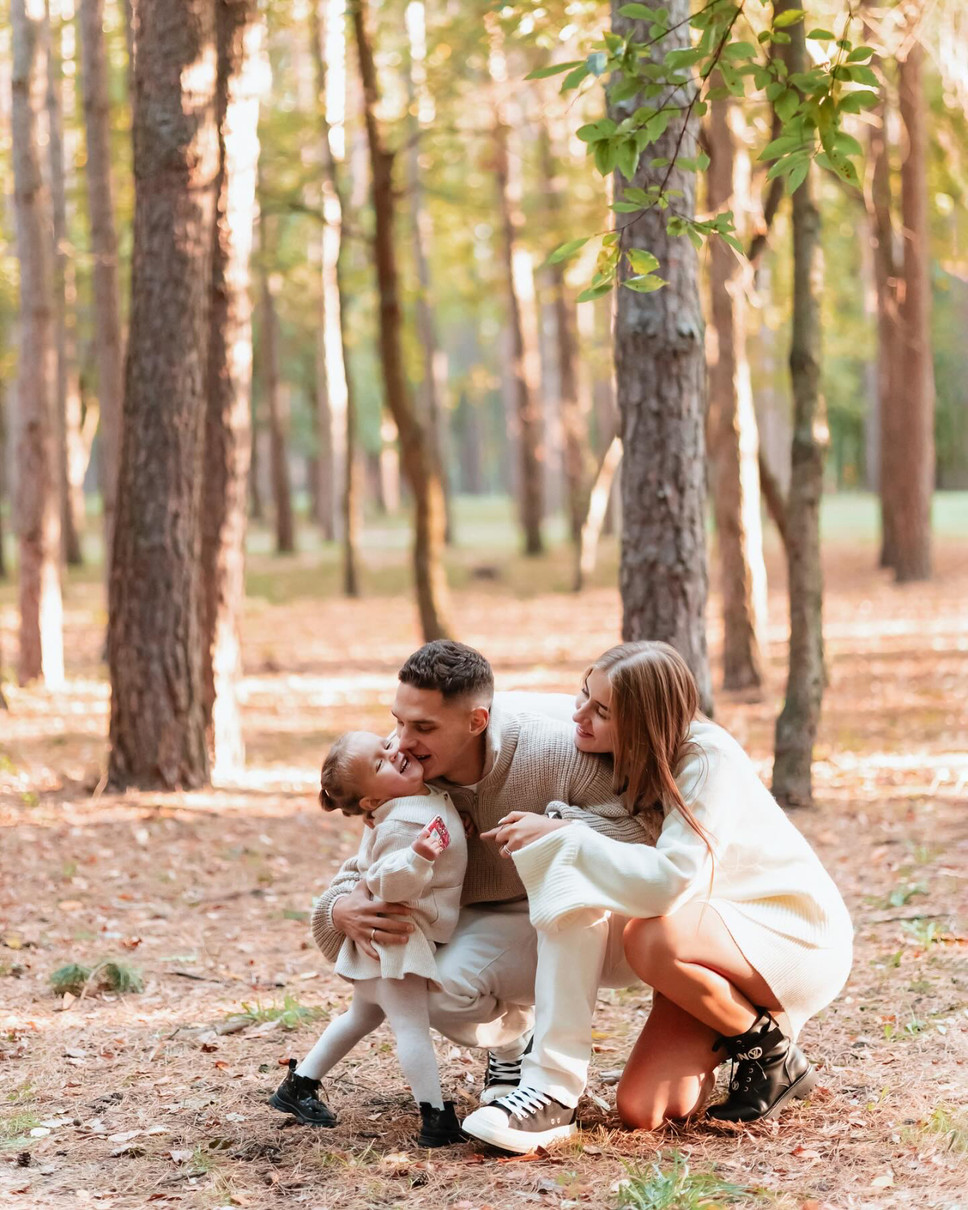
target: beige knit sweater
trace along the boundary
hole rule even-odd
[[[457,925],[467,854],[462,822],[448,793],[433,789],[428,794],[391,800],[374,812],[374,827],[365,829],[357,856],[357,867],[370,893],[388,902],[408,902],[416,927],[404,945],[376,946],[381,958],[373,959],[348,938],[344,938],[335,966],[336,973],[350,980],[377,978],[401,978],[410,973],[431,980],[436,979],[435,944],[447,942]],[[439,814],[451,836],[451,844],[432,862],[416,853],[411,846],[419,833]]]
[[[513,810],[544,813],[551,804],[567,818],[585,821],[592,828],[616,840],[640,844],[654,838],[654,820],[630,816],[613,794],[611,760],[579,752],[573,743],[574,725],[536,714],[513,712],[498,699],[492,708],[486,739],[485,772],[475,788],[446,786],[458,810],[469,815],[480,833],[495,827],[501,817]],[[525,890],[511,862],[501,857],[495,844],[468,837],[468,862],[461,901],[463,905],[523,899]],[[335,960],[344,937],[334,928],[331,913],[334,900],[353,890],[360,878],[357,856],[346,860],[327,890],[313,903],[312,930],[315,942],[328,959]]]
[[[847,978],[851,963],[852,924],[840,894],[815,853],[760,780],[749,757],[728,733],[708,720],[698,720],[689,731],[697,751],[687,758],[676,779],[685,801],[712,841],[713,855],[677,809],[667,815],[655,847],[620,844],[587,828],[572,826],[549,833],[514,853],[513,859],[528,891],[532,923],[551,932],[573,915],[593,908],[635,918],[669,915],[691,900],[707,901],[719,912],[738,946],[781,1001],[795,1036],[803,1022],[834,998]]]

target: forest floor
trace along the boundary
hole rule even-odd
[[[774,1207],[792,1210],[968,1207],[968,564],[963,541],[939,540],[935,581],[899,589],[873,569],[874,548],[846,540],[826,547],[826,635],[830,677],[815,770],[818,807],[794,816],[845,893],[857,928],[855,969],[841,998],[805,1028],[802,1044],[821,1069],[818,1091],[777,1121],[744,1129],[694,1124],[641,1135],[621,1130],[614,1109],[614,1081],[648,1008],[645,989],[603,993],[596,1023],[593,1069],[577,1139],[545,1154],[513,1160],[470,1143],[429,1153],[414,1147],[414,1116],[385,1029],[362,1044],[326,1084],[325,1095],[341,1119],[335,1131],[299,1128],[265,1105],[290,1055],[302,1055],[347,996],[307,938],[309,900],[357,843],[356,821],[323,816],[314,803],[319,761],[330,738],[350,726],[386,727],[397,666],[417,643],[411,603],[384,596],[352,602],[320,597],[312,556],[254,557],[245,627],[244,717],[250,766],[235,784],[197,793],[95,793],[105,761],[108,688],[100,656],[105,609],[95,573],[71,581],[66,604],[69,685],[62,694],[5,686],[10,709],[0,722],[0,1204],[24,1207],[177,1207],[181,1210],[297,1205],[323,1210],[393,1207],[476,1210],[528,1207]],[[620,607],[615,590],[599,585],[578,596],[540,589],[518,560],[475,579],[471,555],[455,609],[460,635],[493,658],[500,688],[572,690],[587,659],[616,640]],[[719,693],[716,716],[748,748],[768,781],[774,719],[782,696],[785,653],[784,600],[778,591],[771,601],[768,692],[758,703]],[[48,977],[66,963],[98,964],[111,959],[139,969],[145,980],[141,994],[102,992],[95,977],[77,997],[55,995]],[[464,1113],[472,1108],[482,1072],[480,1055],[440,1042],[444,1080]],[[0,589],[0,618],[9,660],[15,617],[13,588]],[[708,612],[714,660],[719,656],[718,599]]]

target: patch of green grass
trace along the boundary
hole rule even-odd
[[[927,1028],[927,1022],[919,1020],[912,1015],[908,1021],[902,1024],[893,1022],[885,1022],[884,1027],[884,1038],[889,1041],[896,1038],[915,1037]]]
[[[928,895],[928,889],[923,883],[902,883],[891,891],[883,903],[883,908],[896,908],[904,906],[916,895]]]
[[[303,1024],[326,1015],[320,1006],[305,1006],[287,992],[281,1005],[275,1004],[263,1005],[258,1001],[253,1004],[242,1002],[242,1012],[256,1024],[277,1019],[285,1030],[293,1030]]]
[[[751,1190],[724,1180],[711,1170],[693,1171],[681,1152],[675,1151],[668,1157],[661,1157],[644,1169],[628,1167],[629,1177],[622,1181],[617,1193],[616,1210],[711,1210],[715,1207],[736,1204],[741,1200],[750,1205]]]
[[[16,1104],[29,1099],[30,1094],[33,1090],[33,1086],[30,1080],[26,1080],[6,1093],[6,1101]]]
[[[53,991],[60,995],[67,993],[78,995],[87,987],[123,994],[136,994],[144,990],[143,979],[139,972],[126,964],[107,960],[92,968],[82,964],[72,963],[59,968],[50,975],[49,981]]]
[[[947,931],[935,920],[928,920],[920,917],[901,922],[903,930],[916,940],[922,947],[926,948],[941,941]]]
[[[6,1148],[19,1146],[29,1139],[30,1131],[40,1125],[40,1120],[35,1114],[28,1112],[21,1112],[4,1119],[0,1119],[0,1144]]]

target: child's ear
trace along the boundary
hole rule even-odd
[[[360,799],[359,804],[360,808],[368,814],[372,813],[389,800],[387,798],[381,799],[368,796]]]

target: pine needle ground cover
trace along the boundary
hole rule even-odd
[[[774,1122],[745,1129],[694,1125],[637,1135],[618,1128],[613,1085],[649,1004],[645,989],[603,993],[596,1025],[593,1069],[578,1139],[546,1155],[510,1160],[471,1145],[423,1153],[412,1144],[415,1118],[385,1029],[366,1041],[324,1086],[341,1124],[329,1132],[293,1126],[265,1105],[290,1055],[301,1056],[347,997],[307,939],[309,900],[358,841],[353,821],[323,816],[313,804],[319,759],[328,740],[347,727],[385,727],[396,667],[417,643],[410,603],[378,596],[352,604],[303,592],[289,604],[253,596],[245,622],[244,712],[250,767],[236,784],[200,793],[93,795],[105,758],[107,687],[99,661],[104,613],[95,579],[74,582],[68,592],[69,689],[60,696],[6,687],[11,710],[0,723],[0,1204],[23,1207],[307,1207],[324,1210],[394,1207],[470,1210],[546,1207],[706,1208],[736,1206],[805,1210],[961,1207],[968,1187],[968,717],[968,573],[962,542],[940,541],[935,582],[898,589],[873,571],[874,548],[853,543],[826,552],[826,634],[830,674],[816,772],[819,809],[795,817],[846,894],[857,928],[855,968],[843,997],[806,1027],[802,1045],[821,1067],[818,1091]],[[499,580],[458,590],[462,636],[492,656],[502,687],[572,690],[587,659],[613,642],[619,628],[617,594],[600,586],[577,598],[540,589],[540,562],[526,592]],[[768,780],[773,724],[783,686],[786,627],[781,593],[771,600],[770,689],[761,703],[719,694],[718,717],[750,750]],[[464,1111],[471,1109],[483,1068],[479,1056],[441,1041],[438,1048],[445,1085]],[[276,582],[287,574],[313,581],[298,555],[290,562],[256,558],[252,575]],[[14,629],[14,590],[6,585],[0,603],[7,652]],[[708,610],[714,657],[719,643],[716,598]],[[772,560],[772,583],[782,585],[782,565]]]

